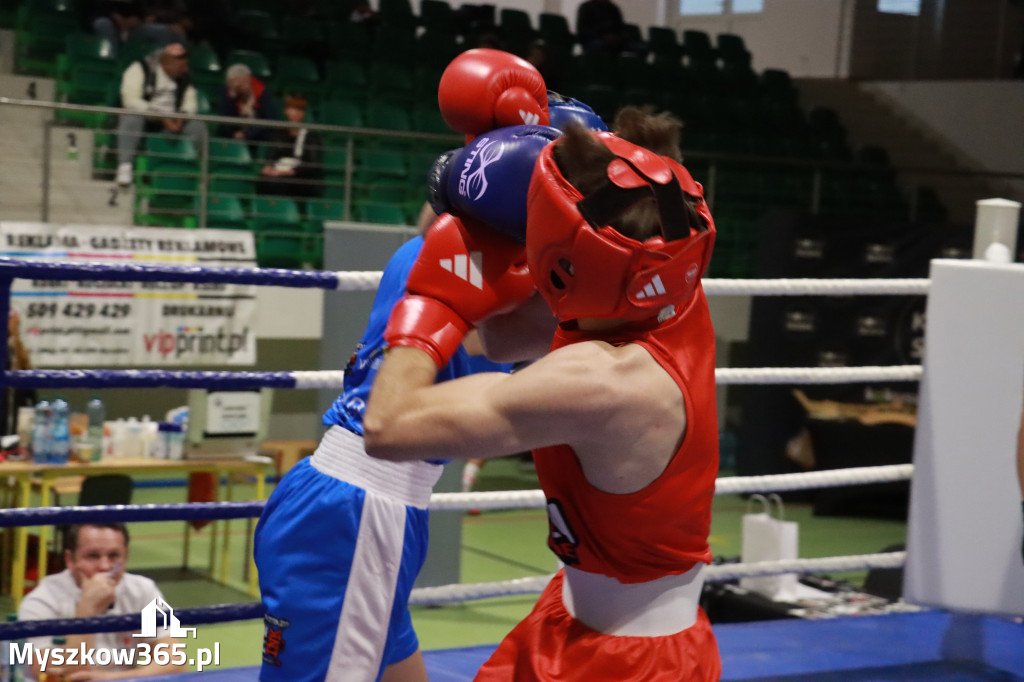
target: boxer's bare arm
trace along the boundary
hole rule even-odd
[[[586,342],[559,349],[513,375],[481,374],[433,385],[436,368],[427,354],[412,348],[393,348],[381,368],[364,419],[367,451],[373,456],[393,460],[444,458],[490,458],[550,445],[569,444],[580,455],[588,480],[608,492],[629,492],[645,486],[663,470],[685,432],[685,411],[678,387],[645,350],[637,346],[613,347],[601,342]]]

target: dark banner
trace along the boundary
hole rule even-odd
[[[755,296],[751,311],[747,365],[753,367],[828,367],[921,364],[924,345],[925,296],[818,296],[793,297]],[[969,258],[972,252],[973,230],[968,226],[887,224],[866,220],[778,213],[765,219],[760,229],[755,278],[927,278],[932,258]],[[806,427],[809,411],[836,422],[856,420],[870,411],[888,410],[894,424],[912,424],[918,389],[914,382],[809,386],[754,386],[741,388],[742,421],[738,437],[737,468],[740,475],[780,473],[811,468],[832,468],[822,465],[823,451],[814,459],[798,463],[792,440]],[[886,444],[859,443],[871,451],[859,463],[866,465],[881,464],[908,457],[905,441],[891,446],[901,452],[889,453]]]

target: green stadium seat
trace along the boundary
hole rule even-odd
[[[538,24],[539,32],[539,37],[544,40],[548,46],[559,46],[571,48],[575,41],[575,37],[571,32],[567,18],[561,14],[542,12],[539,16]]]
[[[378,26],[374,34],[369,56],[371,64],[383,62],[403,64],[411,67],[415,65],[416,51],[415,30],[413,26],[385,24]]]
[[[325,68],[325,76],[324,81],[333,92],[341,91],[354,94],[359,93],[366,88],[368,81],[366,68],[361,62],[345,59],[327,61]]]
[[[420,22],[428,31],[432,29],[451,30],[455,22],[455,17],[451,5],[445,0],[421,0],[420,7]]]
[[[352,22],[347,21],[330,25],[328,30],[330,58],[335,60],[346,59],[362,63],[369,61],[371,49],[371,39],[369,31],[365,22]]]
[[[648,30],[648,43],[655,59],[661,58],[678,61],[682,56],[684,52],[682,46],[679,42],[676,32],[671,28],[660,26],[650,26]]]
[[[380,0],[378,15],[382,25],[387,26],[404,27],[413,28],[418,24],[417,19],[413,12],[411,4],[408,0]]]
[[[384,179],[391,179],[404,180],[409,174],[407,154],[402,150],[376,144],[359,150],[356,157],[356,172],[360,182],[372,182]]]
[[[326,221],[341,221],[345,220],[345,204],[341,201],[323,198],[321,199],[315,199],[307,201],[307,217],[308,221],[320,224],[322,230],[322,223]]]
[[[407,197],[406,186],[402,183],[370,183],[360,192],[361,200],[370,203],[389,203],[399,205],[403,203]]]
[[[431,28],[422,33],[416,40],[415,53],[415,64],[443,68],[462,51],[455,34],[446,28]]]
[[[365,118],[362,106],[356,102],[344,100],[328,100],[323,106],[322,122],[328,124],[341,126],[358,127],[366,127]]]
[[[195,204],[198,188],[198,166],[194,161],[175,158],[167,158],[155,159],[151,158],[145,175],[136,174],[135,212],[137,221],[146,225],[163,225],[184,226],[190,220],[194,219]]]
[[[367,127],[389,130],[406,131],[412,131],[412,124],[408,106],[403,106],[390,101],[370,101],[367,107],[366,114]]]
[[[717,53],[723,64],[744,66],[749,67],[751,63],[751,55],[745,45],[743,38],[737,34],[725,33],[719,33],[716,40]]]
[[[285,54],[320,54],[324,52],[327,44],[327,25],[322,19],[306,16],[285,16],[283,20],[282,33],[282,46]]]
[[[385,62],[376,62],[371,65],[369,72],[370,88],[370,101],[383,100],[408,103],[414,100],[414,87],[413,72],[411,68],[403,65]],[[403,107],[407,109],[408,105],[404,103]]]
[[[244,203],[249,201],[255,195],[255,174],[251,169],[247,174],[243,174],[239,171],[226,170],[216,173],[211,173],[210,177],[209,192],[211,196],[228,197],[237,198]]]
[[[210,165],[210,172],[215,173],[223,171],[238,172],[252,171],[253,159],[248,145],[244,140],[228,139],[212,139],[209,143]]]
[[[402,206],[388,203],[384,204],[374,203],[362,203],[357,205],[356,210],[356,219],[362,222],[395,225],[402,225],[406,224],[407,218]]]
[[[152,162],[158,162],[164,160],[195,161],[198,157],[197,151],[191,141],[187,138],[176,135],[166,135],[154,134],[146,137],[144,143],[145,155],[140,155],[144,159],[148,159]]]
[[[413,119],[414,129],[418,132],[445,134],[454,132],[449,127],[442,116],[437,105],[432,102],[424,103],[418,101],[415,106],[413,114]]]
[[[510,51],[521,55],[527,46],[535,40],[539,34],[533,27],[530,16],[526,11],[512,8],[501,8],[499,12],[499,26],[505,40],[508,44]]]
[[[189,49],[189,56],[190,74],[193,79],[199,74],[213,73],[222,79],[223,68],[216,50],[208,43],[205,42],[197,45],[192,45]]]
[[[246,212],[241,200],[237,197],[213,195],[208,197],[206,223],[207,227],[219,229],[233,229],[248,230],[249,226],[246,216]]]
[[[306,244],[308,237],[301,234],[282,233],[270,231],[256,234],[257,263],[262,268],[300,269],[304,265],[308,250]]]
[[[684,53],[691,66],[699,64],[710,65],[715,65],[717,58],[717,54],[711,42],[710,36],[707,32],[693,29],[687,29],[682,32],[682,42]]]
[[[252,46],[258,51],[266,53],[275,54],[281,50],[282,40],[278,27],[277,19],[269,11],[256,9],[240,9],[235,11],[233,22],[235,30],[243,44]]]
[[[257,195],[252,202],[251,218],[253,227],[257,232],[275,231],[282,232],[301,232],[303,228],[300,211],[297,202],[291,199],[279,197],[261,196]]]
[[[444,69],[441,67],[425,65],[419,65],[413,70],[414,84],[414,88],[417,98],[421,101],[436,101],[437,93],[442,73]]]
[[[286,92],[291,90],[304,91],[304,87],[318,86],[321,80],[315,61],[303,57],[283,56],[277,61],[275,77],[279,92]]]
[[[24,4],[19,12],[19,27],[16,32],[15,51],[15,67],[18,72],[44,75],[50,77],[56,77],[57,56],[64,51],[66,37],[78,31],[77,17],[70,11],[38,10],[21,12],[30,6]]]

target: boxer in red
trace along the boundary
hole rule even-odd
[[[368,454],[390,460],[493,457],[531,449],[548,503],[549,546],[565,565],[544,591],[532,613],[509,634],[476,678],[485,681],[711,681],[720,678],[721,664],[711,627],[699,605],[703,570],[712,557],[707,541],[718,460],[714,373],[714,334],[700,280],[710,260],[716,230],[699,185],[679,162],[679,123],[670,118],[627,109],[612,126],[619,135],[574,128],[541,150],[529,185],[524,253],[470,222],[444,223],[444,247],[421,253],[408,278],[406,299],[395,308],[386,333],[390,347],[371,394],[364,422]],[[537,313],[523,280],[524,268],[560,324],[549,354],[513,375],[481,374],[435,385],[434,376],[464,331],[476,325],[486,348],[499,328],[505,336],[518,328],[508,320]],[[479,266],[475,283],[454,275],[445,265],[447,253],[473,254]]]

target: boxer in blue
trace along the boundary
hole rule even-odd
[[[397,467],[386,466],[365,456],[362,447],[362,418],[365,402],[385,350],[383,331],[392,307],[404,293],[405,279],[423,244],[418,236],[400,248],[387,264],[363,337],[346,370],[343,392],[322,419],[328,430],[314,456],[300,461],[280,482],[267,504],[256,530],[255,554],[263,601],[267,608],[261,682],[311,680],[377,680],[387,665],[396,665],[402,679],[426,678],[407,604],[410,590],[426,556],[428,533],[427,506],[431,492],[442,471],[442,463],[421,461]],[[445,380],[468,374],[473,370],[469,354],[461,347],[438,378]]]

